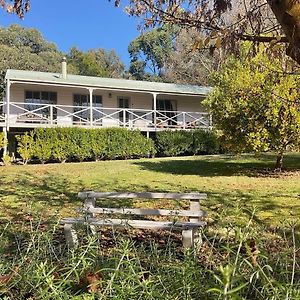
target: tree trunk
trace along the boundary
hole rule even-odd
[[[283,166],[283,153],[282,151],[278,153],[275,167],[275,170],[281,171]]]
[[[293,0],[267,0],[267,1],[282,29],[286,37],[289,42],[289,45],[287,50],[287,54],[293,59],[300,64],[300,6],[300,2]]]

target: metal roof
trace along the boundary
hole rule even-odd
[[[122,79],[108,78],[84,76],[68,74],[65,80],[60,73],[56,73],[29,71],[8,69],[5,78],[14,81],[21,81],[47,84],[62,85],[66,85],[96,88],[104,88],[114,90],[142,91],[144,92],[176,94],[197,95],[206,96],[213,88],[194,85],[188,85],[167,83],[155,82],[141,81]]]

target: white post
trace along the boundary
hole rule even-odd
[[[94,125],[93,124],[93,89],[91,88],[89,88],[89,94],[90,110],[90,126]]]
[[[53,105],[50,105],[50,124],[53,125]]]
[[[153,97],[153,104],[154,116],[153,120],[154,122],[154,126],[156,130],[157,123],[157,119],[156,121],[157,117],[157,93],[152,93]]]
[[[10,107],[10,89],[11,83],[9,79],[7,80],[6,89],[6,122],[7,132],[9,129],[9,123]]]

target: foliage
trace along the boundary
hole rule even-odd
[[[3,132],[0,132],[0,150],[6,145],[5,136]]]
[[[162,156],[177,156],[181,154],[182,155],[188,153],[193,142],[191,132],[185,131],[181,131],[177,130],[179,131],[165,131],[157,132],[156,139],[156,145],[158,154]]]
[[[12,160],[8,153],[7,152],[4,156],[3,154],[2,160],[5,166],[11,165]]]
[[[135,78],[139,80],[144,80],[150,78],[148,72],[154,76],[160,77],[163,75],[166,62],[168,58],[169,58],[174,47],[174,43],[173,41],[177,30],[169,26],[164,26],[144,33],[131,42],[128,47],[128,51],[130,55],[131,60],[129,69],[129,73]]]
[[[3,9],[4,9],[9,13],[15,13],[19,18],[23,18],[26,12],[27,13],[29,11],[30,7],[30,0],[13,0],[9,1],[5,0],[1,0],[0,5]]]
[[[219,150],[216,133],[212,131],[207,131],[200,129],[190,131],[162,131],[157,133],[155,142],[158,154],[162,156],[175,156],[187,154],[191,155],[204,154],[209,154],[218,153]]]
[[[194,45],[195,41],[199,38],[199,32],[191,29],[187,30],[180,30],[174,41],[174,49],[166,60],[163,77],[163,81],[184,84],[209,85],[209,76],[214,70],[218,70],[223,58],[214,51],[213,56],[207,48],[196,49]]]
[[[55,72],[60,72],[61,67],[60,63],[63,55],[62,54],[53,43],[49,43],[44,39],[39,31],[35,29],[25,28],[18,25],[12,25],[8,27],[0,27],[0,92],[3,93],[4,77],[7,69],[32,70],[36,71]]]
[[[28,164],[27,163],[31,157],[32,158],[34,154],[34,135],[32,131],[30,132],[26,132],[22,135],[16,136],[16,137],[18,144],[17,151],[19,155],[20,155],[22,159],[24,164]]]
[[[139,131],[132,131],[122,128],[115,128],[89,129],[70,127],[72,128],[37,128],[30,132],[17,137],[18,143],[18,152],[22,158],[25,165],[29,159],[36,158],[43,163],[53,159],[63,163],[67,160],[72,160],[81,161],[93,159],[97,160],[102,159],[123,159],[150,156],[154,155],[155,151],[153,141],[144,137]]]
[[[220,151],[218,137],[215,131],[210,131],[198,129],[194,130],[193,129],[192,136],[193,140],[190,151],[193,155],[206,154],[215,154],[219,152]]]
[[[68,56],[68,62],[76,68],[76,72],[80,75],[90,76],[109,77],[117,78],[122,76],[124,72],[124,65],[120,59],[117,55],[114,50],[108,51],[100,48],[95,50],[89,50],[85,52],[79,50],[75,47],[72,47]]]
[[[281,71],[281,61],[275,58],[269,59],[262,50],[253,58],[247,59],[243,62],[233,59],[225,66],[222,71],[214,74],[212,79],[215,86],[214,90],[208,97],[207,102],[213,112],[214,123],[216,127],[223,131],[224,137],[223,143],[229,147],[238,151],[266,151],[274,149],[278,152],[279,159],[287,148],[297,147],[300,142],[300,121],[299,100],[300,96],[299,81],[298,77],[287,75]],[[278,164],[276,167],[281,168]]]
[[[160,232],[164,239],[163,243],[152,233],[147,233],[150,239],[138,239],[139,234],[131,231],[125,236],[115,230],[111,238],[107,232],[102,232],[99,240],[83,233],[80,246],[76,251],[68,249],[63,244],[60,237],[62,233],[56,222],[46,227],[35,215],[27,232],[10,233],[14,224],[7,224],[1,233],[0,252],[4,254],[0,267],[0,295],[4,298],[19,298],[48,299],[99,299],[200,299],[295,299],[299,299],[299,263],[295,247],[295,238],[294,227],[285,230],[285,235],[272,234],[267,237],[261,234],[261,227],[250,226],[251,219],[246,227],[237,227],[227,223],[226,227],[231,233],[220,235],[215,227],[209,232],[202,233],[203,242],[198,249],[191,251],[184,251],[180,248],[177,235]],[[13,238],[17,247],[8,249],[6,243]],[[8,254],[14,254],[13,261]],[[275,248],[277,241],[280,245]]]
[[[239,41],[247,40],[258,43],[270,43],[270,47],[277,43],[284,43],[286,46],[287,54],[299,63],[300,61],[300,47],[298,13],[298,2],[286,0],[280,1],[269,1],[257,0],[253,1],[211,0],[198,1],[194,0],[176,0],[167,2],[160,0],[146,1],[130,0],[127,9],[127,13],[132,16],[137,16],[144,19],[144,28],[159,26],[163,24],[174,24],[182,28],[195,28],[200,34],[198,39],[195,39],[195,48],[209,48],[213,51],[220,48],[235,51],[239,49]],[[118,6],[122,0],[115,0],[115,5]],[[285,36],[278,35],[278,32],[283,32]]]
[[[37,158],[43,163],[47,162],[51,157],[52,155],[52,150],[54,145],[52,142],[53,138],[53,131],[48,129],[40,128],[35,128],[33,132],[34,136],[34,138],[32,147],[33,151],[33,156]]]

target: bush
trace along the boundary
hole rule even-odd
[[[27,131],[25,134],[18,136],[16,136],[16,137],[18,144],[17,151],[21,157],[23,161],[24,164],[27,164],[28,160],[34,156],[34,136],[33,132],[28,133]]]
[[[193,142],[190,149],[191,153],[195,155],[202,154],[214,154],[219,152],[219,148],[217,134],[213,131],[209,131],[198,129],[199,130],[195,130],[192,132],[193,138]]]
[[[176,156],[180,155],[187,154],[190,152],[191,146],[193,142],[191,132],[185,131],[162,131],[157,133],[156,140],[156,147],[157,151],[160,156]]]
[[[158,132],[156,138],[155,142],[157,151],[160,156],[175,156],[187,154],[188,155],[207,154],[211,154],[218,153],[219,149],[218,143],[218,139],[216,133],[212,131],[207,131],[200,129],[196,130],[190,131],[166,131]]]
[[[108,128],[94,129],[72,128],[37,128],[30,133],[26,133],[21,136],[17,136],[18,144],[18,152],[25,163],[32,158],[38,158],[43,164],[51,159],[63,162],[67,160],[75,160],[80,161],[92,159],[98,160],[101,159],[121,159],[145,157],[155,154],[155,149],[153,141],[144,137],[139,131],[131,131],[124,128]]]
[[[0,132],[0,151],[3,147],[4,149],[5,143],[6,145],[5,136],[3,132],[2,132]]]
[[[43,163],[44,163],[50,159],[52,155],[53,141],[53,130],[45,128],[37,128],[33,130],[34,134],[33,155],[33,156],[37,158]]]

